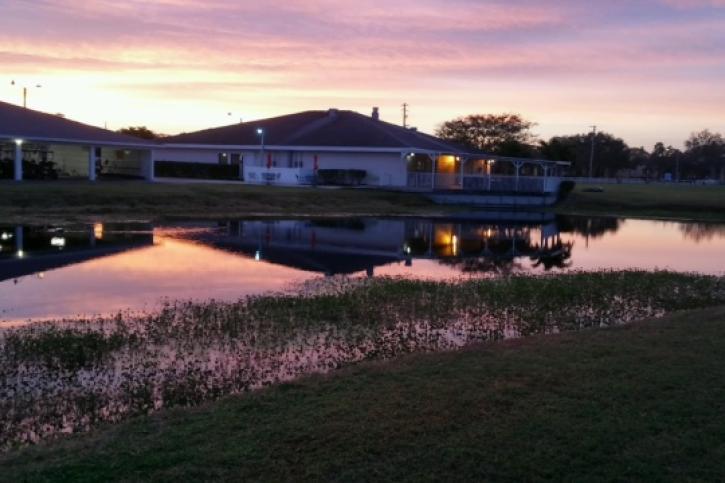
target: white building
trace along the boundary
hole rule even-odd
[[[0,102],[0,177],[20,180],[38,178],[87,178],[94,181],[99,174],[111,176],[144,178],[150,180],[154,179],[154,161],[153,154],[156,144],[103,129],[68,120],[60,116],[43,113],[6,103]]]
[[[216,171],[251,184],[279,185],[322,184],[356,185],[436,192],[446,196],[451,192],[477,195],[481,193],[513,194],[522,200],[522,194],[555,194],[559,186],[558,169],[563,163],[521,158],[504,158],[460,147],[430,135],[382,121],[375,107],[371,116],[343,110],[310,111],[173,136],[154,142],[146,141],[10,104],[0,103],[0,178],[28,179],[57,178],[137,177],[153,180],[155,175],[185,177],[187,173],[208,175]],[[498,204],[512,204],[511,200],[501,199]]]
[[[480,191],[549,193],[557,191],[559,181],[556,176],[560,163],[542,160],[503,158],[461,147],[429,135],[380,120],[378,110],[374,108],[371,117],[345,110],[309,111],[273,118],[182,134],[165,139],[155,155],[157,163],[217,164],[238,167],[232,171],[246,183],[291,185],[330,181],[339,183],[418,190],[471,190]]]

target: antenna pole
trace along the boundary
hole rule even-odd
[[[403,127],[407,129],[408,128],[408,124],[409,110],[408,112],[409,104],[405,102],[402,106],[403,114]]]

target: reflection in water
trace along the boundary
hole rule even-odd
[[[721,225],[669,223],[607,218],[568,217],[531,213],[487,213],[477,218],[441,219],[404,218],[392,219],[372,218],[321,220],[247,220],[219,223],[192,223],[169,226],[129,225],[98,225],[67,228],[0,226],[0,320],[4,321],[112,313],[119,310],[155,310],[165,299],[233,300],[246,295],[293,289],[302,282],[332,275],[374,276],[381,275],[443,280],[454,278],[599,269],[658,268],[714,274],[725,273],[725,228]]]
[[[133,414],[144,414],[163,407],[195,404],[227,394],[237,393],[315,373],[324,373],[344,365],[367,359],[388,359],[406,353],[454,349],[477,342],[577,330],[660,316],[668,311],[717,304],[725,301],[722,282],[715,278],[658,274],[652,275],[627,273],[608,276],[587,275],[541,279],[515,277],[505,280],[477,280],[456,284],[402,284],[390,279],[346,281],[339,287],[334,279],[316,295],[255,297],[233,304],[171,304],[152,316],[126,316],[101,320],[38,324],[0,332],[0,428],[0,450],[13,444],[35,442],[62,433],[82,432],[102,422],[114,422]],[[683,295],[674,299],[668,295],[676,292]]]
[[[725,226],[716,224],[694,223],[685,223],[680,226],[680,229],[686,239],[692,240],[698,243],[706,241],[710,241],[725,238]]]

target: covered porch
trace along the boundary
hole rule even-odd
[[[0,179],[12,179],[16,181],[29,180],[72,179],[86,179],[94,181],[100,177],[112,177],[154,179],[154,164],[153,149],[149,146],[75,142],[73,141],[11,138],[13,139],[0,139]]]
[[[456,191],[494,193],[546,194],[556,193],[562,180],[559,171],[569,163],[523,158],[516,158],[488,155],[435,153],[431,152],[412,152],[405,155],[407,170],[407,189],[421,191]]]

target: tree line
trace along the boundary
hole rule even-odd
[[[518,114],[509,113],[505,114],[475,114],[444,122],[436,132],[439,137],[462,146],[502,156],[525,157],[572,162],[569,175],[576,176],[589,176],[590,166],[594,177],[640,177],[650,179],[662,179],[667,177],[673,180],[716,179],[725,181],[725,140],[721,134],[705,130],[693,133],[684,143],[684,151],[658,141],[651,150],[640,147],[631,147],[620,138],[605,132],[555,136],[547,140],[538,139],[531,131],[536,124]]]

